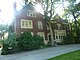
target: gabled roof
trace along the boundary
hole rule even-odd
[[[29,2],[31,3],[27,4],[24,6],[23,7],[21,10],[16,12],[17,14],[17,15],[21,13],[22,12],[24,12],[28,10],[36,11],[32,2]]]
[[[58,23],[68,23],[68,21],[67,20],[63,20],[58,14],[56,14],[53,19],[55,21]]]
[[[35,10],[34,6],[32,2],[30,2],[30,3],[24,6],[21,10],[28,9]]]

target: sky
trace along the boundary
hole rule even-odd
[[[0,10],[1,8],[0,17],[0,24],[11,24],[12,20],[13,20],[14,14],[13,5],[15,1],[22,1],[20,0],[0,0]],[[63,14],[63,10],[62,5],[58,5],[60,6],[56,9],[56,11],[59,15]],[[65,2],[65,6],[67,6],[69,4]],[[77,2],[80,2],[80,0],[77,0]],[[18,5],[20,7],[20,4],[19,2]],[[19,8],[18,7],[18,11],[21,9]],[[37,10],[40,11],[40,9]],[[36,7],[38,7],[37,5]]]

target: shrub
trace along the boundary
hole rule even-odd
[[[31,32],[24,32],[20,34],[17,39],[18,45],[21,50],[32,50],[33,48],[33,43],[32,36]]]
[[[42,48],[44,46],[44,42],[43,38],[37,35],[34,35],[33,37],[33,41],[34,43],[33,48],[36,49]]]
[[[42,48],[44,46],[44,42],[43,38],[37,35],[32,36],[31,32],[24,32],[20,34],[17,39],[18,45],[21,50],[32,50]]]
[[[65,44],[71,44],[75,42],[75,37],[73,33],[71,31],[68,35],[63,37],[63,39],[62,43]]]
[[[26,31],[22,33],[21,33],[18,35],[17,35],[14,33],[10,33],[7,40],[4,40],[3,43],[2,53],[0,54],[4,55],[16,52],[21,51],[27,50],[26,51],[37,49],[42,48],[46,45],[44,45],[44,41],[43,38],[37,35],[32,36],[31,32],[26,32]]]
[[[3,41],[3,46],[1,54],[3,55],[15,52],[15,51],[19,51],[16,49],[18,48],[16,42],[16,34],[14,33],[10,33],[10,36],[9,34],[8,39],[4,40]],[[10,48],[12,49],[9,49]]]
[[[8,54],[8,47],[9,45],[7,40],[3,40],[3,46],[2,50],[1,55],[5,55]]]

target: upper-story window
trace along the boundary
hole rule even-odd
[[[27,16],[34,17],[36,17],[36,13],[33,11],[30,10],[27,12]]]
[[[38,29],[43,29],[43,26],[42,21],[38,21]]]
[[[57,24],[59,30],[60,28],[61,30],[61,24]]]
[[[21,22],[21,28],[28,28],[32,29],[33,27],[33,25],[32,20],[28,20],[22,19]]]

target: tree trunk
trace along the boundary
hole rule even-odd
[[[50,21],[49,23],[48,21],[50,31],[51,37],[51,45],[54,46],[54,40],[53,31],[51,25]]]

